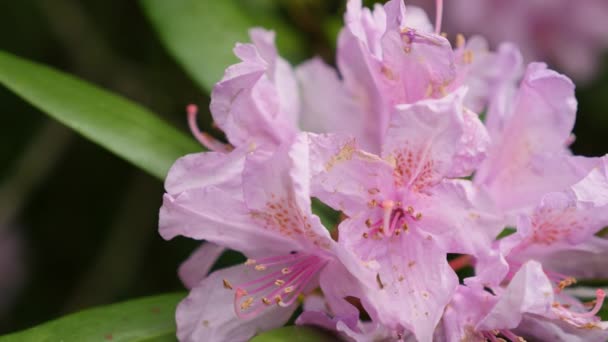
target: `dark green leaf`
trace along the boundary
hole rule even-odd
[[[0,83],[44,112],[88,138],[160,179],[164,178],[169,168],[178,157],[201,149],[195,141],[163,121],[146,109],[125,99],[68,75],[44,66],[30,62],[0,51]]]
[[[278,18],[267,11],[251,13],[240,2],[233,0],[224,0],[220,1],[210,0],[141,0],[141,4],[169,51],[191,76],[203,89],[210,91],[215,83],[220,80],[226,67],[238,61],[231,51],[237,42],[249,42],[248,30],[256,25],[277,31],[277,42],[281,53],[288,57],[302,56],[302,45],[295,32],[288,27]]]
[[[59,341],[68,342],[107,341],[117,342],[122,341],[176,341],[175,334],[175,323],[174,312],[177,304],[186,294],[166,294],[158,296],[143,298],[91,309],[69,315],[24,331],[0,337],[0,342],[55,342]]]
[[[336,337],[322,330],[309,327],[289,326],[265,332],[253,338],[250,342],[331,342],[336,341]]]

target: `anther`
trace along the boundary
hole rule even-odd
[[[253,297],[249,297],[241,303],[241,310],[246,310],[251,307],[252,304],[254,299]]]
[[[290,269],[286,267],[286,268],[281,269],[281,273],[285,275],[290,273],[291,271]]]
[[[289,286],[284,289],[284,293],[286,293],[286,294],[290,293],[294,291],[294,287],[293,286]]]
[[[266,266],[264,265],[256,265],[255,268],[255,270],[259,271],[263,271],[266,270]]]
[[[274,284],[277,286],[283,286],[285,283],[285,281],[280,279],[276,279],[278,280],[275,280]]]
[[[465,46],[466,42],[466,40],[463,34],[459,33],[456,36],[456,40],[455,42],[456,48],[460,49],[461,48]]]
[[[233,289],[232,285],[231,284],[227,279],[223,279],[223,284],[224,288],[231,290]]]
[[[271,302],[268,298],[264,297],[263,299],[262,297],[262,302],[266,305],[270,305],[271,303]]]
[[[256,262],[256,260],[252,259],[248,259],[245,261],[245,265],[254,265]]]

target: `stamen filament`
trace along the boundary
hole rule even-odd
[[[580,317],[592,317],[597,315],[601,308],[603,304],[606,294],[604,290],[600,289],[599,288],[596,292],[596,299],[594,307],[589,311],[584,313],[582,313],[572,312],[573,315]]]
[[[435,33],[438,34],[441,32],[442,19],[443,13],[443,0],[436,0],[436,9],[435,28]]]
[[[193,104],[187,105],[188,124],[191,131],[193,135],[203,146],[212,151],[218,152],[222,152],[226,153],[231,151],[231,146],[223,143],[215,139],[211,136],[205,132],[201,132],[196,121],[196,119],[198,112],[198,107]]]

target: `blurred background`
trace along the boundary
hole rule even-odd
[[[177,239],[169,243],[162,240],[157,233],[157,221],[163,188],[161,182],[51,120],[4,88],[0,90],[0,334],[26,328],[80,309],[134,297],[183,290],[176,275],[177,267],[197,245],[193,241]],[[205,108],[209,98],[184,72],[166,51],[137,1],[112,0],[25,0],[0,2],[0,49],[59,69],[120,94],[147,107],[181,129],[186,130],[185,105],[194,102]],[[331,63],[335,49],[335,37],[342,22],[344,0],[234,0],[245,14],[254,18],[271,14],[299,32],[307,55],[288,56],[293,64],[312,55],[320,55]],[[579,114],[575,130],[577,138],[572,150],[577,154],[598,156],[608,153],[608,50],[598,49],[594,56],[597,64],[590,76],[578,83]],[[201,113],[201,126],[210,128],[209,113]],[[224,264],[238,260],[238,255],[228,254],[220,262]],[[558,70],[562,70],[558,58],[548,57]],[[446,30],[452,37],[456,34],[446,21]],[[447,9],[443,16],[449,19],[451,10]],[[565,51],[569,48],[568,41],[563,41]]]

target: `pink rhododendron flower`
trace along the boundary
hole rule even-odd
[[[180,304],[177,311],[178,337],[182,340],[246,340],[259,331],[284,324],[297,306],[299,294],[331,282],[330,286],[335,286],[346,277],[347,270],[340,264],[349,257],[331,238],[317,216],[313,215],[310,208],[308,153],[305,136],[301,136],[294,144],[281,145],[276,153],[270,156],[265,152],[249,151],[242,169],[242,186],[238,191],[199,171],[197,176],[208,181],[215,180],[215,184],[206,185],[188,180],[178,183],[173,177],[168,178],[167,191],[160,214],[160,233],[167,240],[179,234],[197,239],[204,239],[224,247],[241,251],[250,258],[244,265],[214,272],[194,287],[189,297]],[[241,159],[232,157],[242,151],[237,150],[221,157],[211,153],[196,157],[201,159],[201,166],[209,166],[202,159],[215,163],[221,158],[220,168],[226,169],[228,164]],[[171,174],[182,175],[194,169],[183,169],[187,163],[183,160],[173,167]],[[227,302],[227,291],[234,298]]]
[[[462,109],[464,93],[458,92],[438,100],[426,100],[410,105],[397,106],[386,135],[381,157],[358,150],[354,142],[329,136],[320,138],[313,155],[314,165],[318,166],[314,194],[326,203],[350,216],[340,226],[340,243],[354,252],[377,276],[367,284],[367,296],[377,315],[374,319],[403,335],[409,330],[421,341],[429,341],[443,310],[457,285],[457,278],[446,259],[448,252],[472,254],[489,258],[491,242],[502,227],[489,220],[469,202],[467,188],[472,185],[464,181],[453,181],[446,178],[454,168],[462,142],[464,113]],[[473,229],[483,223],[485,227],[473,234]]]

